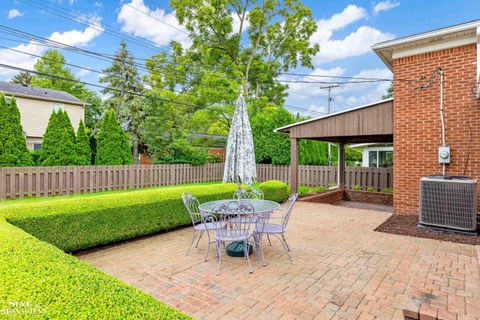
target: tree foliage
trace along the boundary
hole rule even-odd
[[[138,149],[142,142],[140,127],[144,117],[144,102],[139,95],[143,92],[143,86],[132,55],[127,49],[125,41],[122,41],[111,66],[102,71],[104,75],[99,81],[106,84],[107,88],[103,89],[102,92],[111,96],[105,102],[105,106],[115,110],[115,114],[121,124],[125,127],[133,147],[133,160],[136,164],[138,160]]]
[[[26,141],[23,132],[20,119],[20,114],[16,104],[16,100],[13,96],[10,101],[10,105],[7,104],[5,96],[1,93],[0,98],[0,167],[27,166],[31,166],[34,164],[31,156],[26,146]]]
[[[85,87],[83,83],[78,82],[79,79],[74,76],[70,69],[65,66],[66,60],[64,56],[56,49],[46,51],[42,57],[35,63],[34,68],[38,73],[50,74],[54,77],[37,74],[31,76],[31,85],[38,87],[64,91],[86,102],[88,104],[85,108],[85,125],[94,131],[101,115],[101,100],[97,93]]]
[[[394,92],[393,82],[392,82],[387,90],[387,91],[382,97],[382,99],[388,99],[393,98]]]
[[[75,134],[69,118],[66,112],[60,109],[57,112],[53,111],[50,117],[48,125],[42,141],[42,146],[39,157],[39,163],[44,166],[54,166],[77,165],[78,161],[76,149]]]
[[[113,109],[104,113],[97,139],[96,154],[96,159],[95,163],[98,165],[123,165],[132,163],[131,149],[127,135],[123,130],[115,115],[115,111]]]
[[[32,82],[33,76],[28,72],[23,71],[14,75],[10,81],[11,82],[16,84],[20,84],[26,86],[28,86],[32,84]]]
[[[76,137],[76,150],[78,159],[77,162],[78,165],[90,165],[91,163],[91,154],[90,141],[85,128],[83,121],[80,121]]]

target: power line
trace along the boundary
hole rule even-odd
[[[136,96],[143,97],[155,100],[186,106],[192,107],[196,107],[195,105],[191,104],[184,103],[163,98],[157,98],[145,95],[135,92],[122,90],[114,88],[111,88],[97,84],[95,84],[79,80],[67,78],[40,72],[33,70],[22,68],[0,63],[0,67],[18,71],[25,72],[48,77],[60,80],[72,82],[105,89],[126,94],[131,94]]]
[[[135,7],[128,3],[126,3],[126,5],[135,10],[150,17],[155,20],[176,30],[183,33],[188,35],[188,32],[187,32],[172,25],[168,23],[163,21],[152,15],[147,12],[146,12]]]

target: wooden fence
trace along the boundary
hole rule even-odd
[[[190,165],[138,165],[116,166],[73,166],[0,168],[0,199],[5,199],[85,193],[92,193],[109,190],[135,189],[166,185],[218,181],[222,181],[224,165],[220,163],[196,166]],[[350,187],[358,185],[364,188],[371,187],[377,190],[393,187],[392,175],[392,168],[372,168],[346,167],[346,186]],[[326,185],[336,182],[338,168],[325,166],[299,166],[299,185],[313,186]],[[258,164],[257,169],[258,181],[279,180],[289,183],[289,166]]]

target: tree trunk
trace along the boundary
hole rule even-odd
[[[132,163],[135,164],[139,164],[138,144],[138,141],[136,137],[134,137],[131,142],[132,144]]]

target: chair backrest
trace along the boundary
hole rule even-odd
[[[195,225],[201,221],[201,215],[199,209],[199,203],[197,198],[193,195],[189,193],[185,192],[182,195],[182,199],[186,208],[190,215],[192,222],[193,225]]]
[[[227,240],[229,239],[234,240],[240,236],[244,236],[249,233],[252,224],[255,218],[255,212],[254,207],[250,204],[245,202],[232,200],[218,205],[212,209],[212,215],[217,216],[216,223],[218,224],[215,229],[216,234]],[[223,228],[220,226],[227,226]]]
[[[293,193],[295,194],[290,195],[286,203],[285,212],[285,213],[283,216],[282,222],[282,226],[284,229],[286,228],[293,210],[293,207],[298,197],[298,193]]]
[[[248,199],[263,200],[264,196],[263,192],[259,189],[255,188],[248,186],[250,187],[243,188],[239,188],[234,194],[234,199]]]

